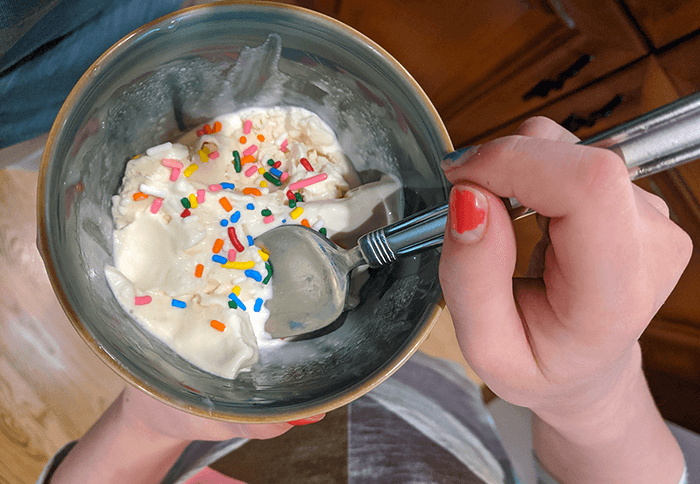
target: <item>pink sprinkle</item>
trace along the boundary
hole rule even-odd
[[[177,180],[180,174],[180,169],[176,168],[172,168],[170,179],[170,181],[174,182],[175,181]]]
[[[211,160],[217,159],[219,157],[219,153],[220,152],[217,151],[213,152],[208,155]]]
[[[151,213],[156,214],[162,206],[163,200],[162,198],[155,198],[150,207],[150,209]]]
[[[289,175],[287,172],[283,172],[281,176],[280,175],[280,180],[281,182],[285,182],[288,179]]]
[[[228,261],[235,261],[236,259],[236,255],[237,253],[235,249],[229,249],[228,254]]]
[[[326,173],[322,173],[293,183],[288,187],[290,191],[295,191],[302,188],[321,182],[327,179],[328,175]]]
[[[286,138],[282,143],[280,147],[280,149],[282,152],[286,152],[287,147],[288,143],[288,141]]]
[[[254,154],[257,150],[258,149],[256,145],[252,145],[243,151],[243,155],[244,157],[247,156]]]
[[[244,134],[249,134],[251,131],[252,125],[252,121],[250,120],[245,120],[244,125]]]
[[[208,190],[211,192],[217,192],[222,190],[224,188],[219,184],[213,184],[208,186]]]
[[[163,166],[164,166],[171,168],[183,169],[183,164],[179,161],[174,159],[164,158],[161,162]]]
[[[263,218],[263,222],[266,224],[272,223],[274,220],[274,215],[268,215]]]
[[[249,177],[251,177],[253,174],[258,173],[258,167],[255,165],[250,166],[245,172],[245,175]]]
[[[134,301],[135,305],[144,305],[148,304],[152,302],[152,300],[151,296],[145,295],[147,296],[136,296]]]
[[[199,189],[198,191],[197,189],[196,197],[197,201],[199,204],[204,203],[205,199],[205,190],[201,189]]]

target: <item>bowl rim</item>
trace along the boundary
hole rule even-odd
[[[214,10],[234,6],[295,11],[332,25],[369,46],[392,65],[393,69],[410,84],[431,118],[431,123],[436,126],[440,136],[440,140],[447,150],[446,155],[454,149],[446,128],[435,107],[413,76],[389,53],[365,35],[340,21],[322,13],[298,6],[258,0],[246,1],[228,0],[210,4],[198,5],[178,10],[154,20],[134,30],[115,43],[96,60],[82,75],[65,100],[50,130],[43,154],[39,172],[37,192],[37,244],[54,292],[71,324],[91,350],[109,367],[124,380],[157,400],[193,415],[222,421],[244,423],[277,423],[297,420],[329,412],[352,402],[370,391],[391,376],[416,352],[423,341],[427,338],[445,306],[444,298],[440,298],[427,314],[428,322],[413,336],[413,340],[408,344],[387,364],[376,371],[362,382],[334,397],[311,404],[303,404],[292,410],[273,411],[268,415],[258,414],[229,413],[192,407],[137,378],[99,344],[82,323],[60,283],[56,264],[52,257],[46,223],[46,177],[62,127],[76,102],[89,85],[92,72],[98,70],[120,52],[128,44],[159,25],[201,10]]]

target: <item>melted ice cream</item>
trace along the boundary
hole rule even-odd
[[[389,176],[360,187],[357,175],[345,157],[331,129],[313,113],[299,108],[250,109],[218,118],[214,122],[184,137],[180,142],[156,146],[128,163],[120,192],[113,199],[114,237],[114,267],[106,267],[107,278],[118,300],[139,324],[173,348],[179,355],[204,370],[230,379],[257,362],[259,344],[274,344],[263,328],[269,314],[264,303],[272,296],[269,257],[252,242],[256,236],[279,225],[303,223],[337,240],[341,245],[352,246],[358,236],[397,217],[390,208],[401,185]]]

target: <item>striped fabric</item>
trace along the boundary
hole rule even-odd
[[[395,375],[363,397],[343,408],[332,412],[319,423],[294,429],[281,437],[265,441],[250,441],[238,439],[220,443],[196,442],[189,447],[164,480],[164,484],[183,483],[194,476],[205,466],[249,484],[277,483],[294,484],[322,483],[327,484],[463,483],[486,484],[513,484],[518,482],[495,430],[495,426],[482,402],[480,391],[466,376],[460,365],[416,353]]]

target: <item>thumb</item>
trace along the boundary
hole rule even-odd
[[[477,372],[482,368],[494,368],[494,358],[508,358],[509,364],[515,363],[511,351],[528,349],[523,355],[531,354],[514,299],[512,278],[515,265],[516,252],[515,237],[509,215],[499,198],[482,188],[469,183],[459,183],[452,188],[449,204],[450,208],[440,264],[440,278],[444,297],[453,319],[458,340],[465,357]]]

